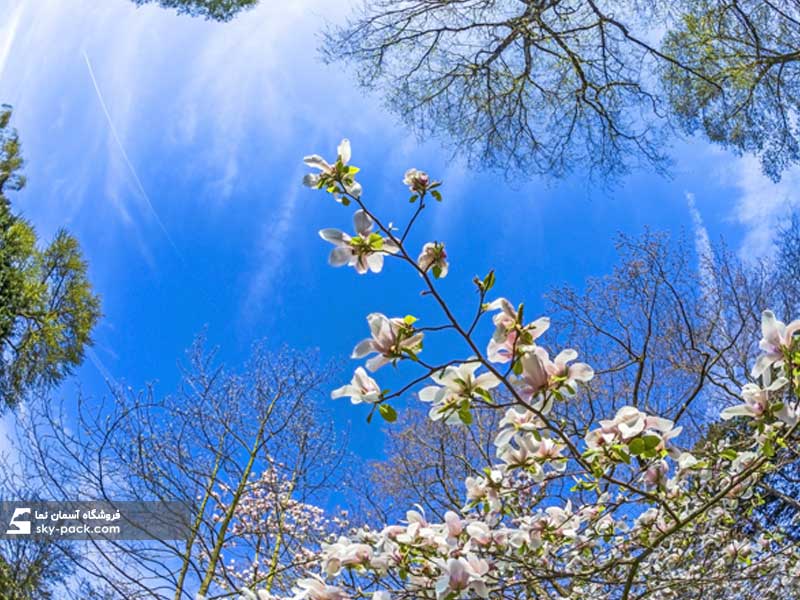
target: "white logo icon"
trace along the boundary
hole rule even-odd
[[[31,508],[16,508],[9,523],[10,527],[5,533],[8,535],[31,535],[31,524],[30,520],[19,519],[23,516],[31,514]]]

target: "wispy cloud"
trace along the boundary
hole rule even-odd
[[[9,55],[19,26],[23,8],[22,3],[19,3],[14,10],[10,13],[10,17],[6,17],[7,20],[0,30],[0,78],[2,78]]]
[[[775,235],[778,228],[800,204],[800,169],[793,168],[785,172],[780,182],[774,183],[762,173],[758,158],[747,156],[735,161],[726,171],[726,180],[731,181],[739,194],[733,210],[733,219],[745,228],[745,234],[741,247],[741,254],[745,258],[768,257],[774,252]]]
[[[275,220],[266,219],[261,235],[258,256],[259,269],[251,275],[244,303],[242,316],[245,322],[251,322],[256,315],[261,313],[266,299],[273,289],[274,281],[284,268],[289,245],[287,240],[295,219],[297,201],[301,187],[299,183],[303,172],[299,169],[291,179],[287,190],[283,197],[280,212]]]
[[[86,349],[86,355],[106,382],[116,388],[120,388],[120,385],[105,364],[96,353],[93,348],[90,347]]]
[[[152,216],[177,255],[183,260],[181,254],[159,215],[154,206],[122,142],[115,126],[100,88],[91,62],[88,55],[85,50],[82,53],[88,72],[90,79],[104,115],[108,124],[111,135],[127,167],[139,193],[149,209]]]
[[[709,234],[696,203],[695,195],[690,192],[685,193],[692,224],[695,241],[695,248],[699,263],[699,270],[702,284],[707,291],[711,292],[714,288],[714,274],[713,270],[714,258]]]

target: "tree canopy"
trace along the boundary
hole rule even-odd
[[[57,384],[82,361],[85,348],[91,344],[91,332],[100,315],[99,298],[93,292],[87,276],[87,266],[76,238],[61,229],[49,245],[42,247],[31,224],[13,212],[7,192],[21,190],[25,183],[21,170],[23,163],[18,135],[10,126],[11,110],[5,106],[0,113],[0,396],[4,406],[15,406],[32,387]]]
[[[361,85],[382,91],[391,107],[422,136],[445,136],[474,161],[523,175],[563,176],[579,166],[596,174],[614,176],[644,164],[662,170],[669,164],[666,143],[676,131],[704,133],[709,139],[741,152],[758,154],[765,172],[774,178],[798,159],[795,121],[800,10],[797,1],[778,2],[723,0],[669,3],[634,0],[442,0],[370,0],[346,25],[328,31],[324,47],[326,59],[353,62]]]
[[[140,5],[158,3],[162,8],[173,9],[180,14],[186,14],[193,17],[203,17],[209,20],[225,22],[229,21],[237,15],[240,11],[255,6],[259,0],[132,0],[135,4]]]

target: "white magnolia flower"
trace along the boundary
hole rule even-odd
[[[487,391],[499,385],[499,379],[490,372],[475,376],[475,372],[480,365],[476,362],[462,364],[458,366],[449,366],[433,375],[431,379],[439,385],[428,386],[419,391],[419,397],[421,401],[432,403],[429,415],[433,421],[445,418],[447,423],[456,423],[460,420],[457,412],[459,407],[464,400],[469,401]]]
[[[329,264],[335,267],[339,267],[344,265],[353,266],[359,274],[365,274],[368,270],[378,274],[382,269],[384,262],[384,254],[396,254],[399,250],[398,246],[390,239],[384,238],[379,234],[372,231],[374,222],[364,210],[357,210],[354,215],[353,219],[356,235],[352,236],[340,230],[333,228],[322,229],[319,233],[321,238],[335,245],[329,256]]]
[[[499,424],[500,433],[496,436],[494,443],[498,448],[498,453],[502,452],[505,446],[507,446],[518,432],[522,432],[523,435],[537,435],[539,430],[545,426],[539,417],[535,413],[524,408],[516,406],[508,409]]]
[[[767,310],[762,313],[762,339],[759,345],[764,352],[758,358],[752,372],[752,377],[759,377],[767,373],[771,366],[779,367],[783,366],[784,350],[792,347],[794,336],[800,333],[800,320],[796,320],[787,325],[777,319],[772,311]]]
[[[427,188],[430,183],[430,179],[427,173],[414,168],[412,168],[407,170],[404,176],[403,183],[409,187],[409,189],[412,193],[419,194],[427,190]]]
[[[339,587],[328,585],[319,577],[312,576],[298,580],[296,586],[293,590],[294,595],[291,600],[350,600],[351,596]]]
[[[424,245],[417,261],[418,266],[425,272],[432,268],[434,276],[438,279],[446,277],[449,269],[449,265],[447,261],[447,255],[443,244],[438,242],[429,242]]]
[[[600,428],[589,432],[586,436],[585,440],[590,450],[616,443],[623,443],[627,444],[635,438],[647,436],[654,436],[659,438],[658,443],[652,448],[658,450],[665,449],[670,440],[680,434],[682,427],[674,427],[674,421],[649,415],[631,406],[626,406],[619,409],[613,420],[600,420]]]
[[[521,360],[522,368],[523,393],[527,396],[531,397],[549,388],[563,388],[567,395],[573,395],[577,381],[587,382],[593,378],[594,372],[590,366],[584,363],[567,364],[577,358],[577,352],[572,349],[566,349],[561,352],[551,361],[546,350],[537,346],[523,355]]]
[[[323,569],[330,576],[334,576],[338,575],[343,567],[348,567],[369,564],[373,557],[373,549],[368,544],[353,542],[346,537],[342,536],[334,544],[322,544],[322,553],[325,558]]]
[[[382,394],[380,387],[374,379],[370,377],[362,367],[358,367],[355,371],[350,384],[342,386],[331,393],[331,398],[335,399],[343,397],[350,397],[352,404],[357,404],[364,403],[373,404],[380,401]]]
[[[408,355],[408,351],[415,353],[421,351],[423,334],[415,331],[407,319],[394,318],[390,319],[380,313],[371,313],[367,318],[372,337],[361,341],[353,350],[352,358],[360,358],[376,352],[377,356],[370,358],[366,363],[366,368],[373,372],[392,361],[400,359]]]
[[[781,377],[773,381],[767,388],[762,388],[751,382],[742,387],[742,398],[746,401],[742,404],[727,408],[721,411],[720,415],[723,420],[728,420],[737,416],[742,416],[754,418],[760,418],[769,407],[770,401],[770,393],[778,391],[787,385],[789,382],[786,378]]]
[[[488,563],[483,559],[471,555],[466,557],[450,558],[446,561],[439,561],[442,574],[436,582],[435,588],[438,598],[452,597],[452,593],[459,594],[470,589],[479,597],[488,598],[488,589],[483,579],[489,569]]]
[[[493,318],[495,330],[487,348],[487,354],[490,361],[500,363],[509,362],[513,357],[513,352],[521,353],[533,347],[533,342],[546,332],[550,325],[550,320],[546,317],[542,317],[523,327],[521,326],[519,313],[507,299],[500,297],[486,306],[487,311],[500,310]]]
[[[304,157],[304,163],[311,168],[319,169],[320,173],[313,173],[305,175],[303,181],[304,185],[313,188],[320,188],[333,184],[337,171],[337,167],[347,167],[351,157],[351,147],[348,139],[343,139],[337,149],[337,161],[332,165],[320,156],[315,154]],[[353,175],[359,170],[354,167],[339,170],[346,192],[357,198],[361,196],[362,188],[360,184],[353,179]],[[337,201],[346,205],[350,203],[338,190],[334,195]]]

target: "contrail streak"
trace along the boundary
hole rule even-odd
[[[159,216],[144,187],[123,145],[115,127],[100,89],[92,66],[89,58],[85,50],[82,53],[96,94],[110,129],[113,138],[132,176],[141,195],[146,202],[154,218],[167,239],[177,255],[183,262],[183,258],[177,247]]]
[[[117,389],[121,389],[119,382],[115,379],[108,369],[96,353],[91,347],[87,347],[85,350],[88,357],[98,371],[107,383]]]

